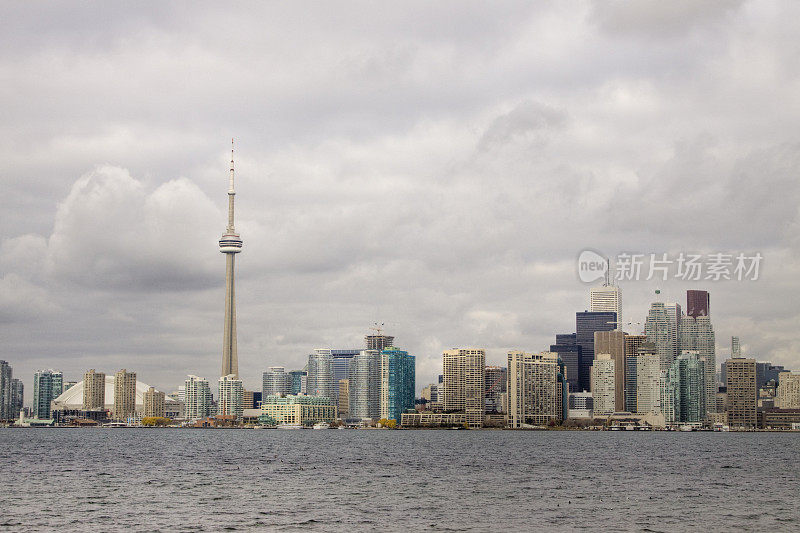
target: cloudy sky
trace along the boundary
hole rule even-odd
[[[588,307],[588,286],[577,279],[576,258],[587,247],[611,256],[620,253],[762,253],[758,281],[631,281],[622,283],[625,321],[642,322],[657,286],[665,300],[685,303],[685,289],[711,290],[718,360],[728,357],[730,335],[740,335],[746,353],[800,370],[800,60],[797,2],[684,2],[427,3],[208,4],[6,3],[0,23],[0,243],[0,354],[24,380],[29,400],[35,368],[57,368],[76,381],[87,368],[136,370],[140,380],[171,392],[190,373],[217,379],[221,357],[225,263],[216,243],[224,228],[230,138],[236,137],[237,225],[245,245],[236,262],[240,372],[248,388],[259,388],[261,371],[274,364],[300,369],[313,347],[359,347],[375,321],[416,357],[418,390],[440,373],[442,349],[463,346],[486,347],[488,362],[501,363],[507,349],[545,350],[557,333],[574,331],[574,312]]]

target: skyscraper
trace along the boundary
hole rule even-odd
[[[777,390],[776,407],[783,409],[800,409],[800,373],[790,372],[780,372]]]
[[[185,415],[188,420],[196,420],[204,418],[210,415],[212,398],[208,381],[204,378],[193,375],[189,375],[185,383]]]
[[[616,329],[617,325],[616,312],[587,312],[576,312],[576,343],[581,346],[581,358],[579,372],[580,388],[583,390],[590,390],[590,376],[591,368],[595,354],[594,343],[594,333],[597,331],[610,331]],[[569,379],[569,370],[567,378]]]
[[[338,392],[336,383],[334,379],[333,364],[333,358],[330,349],[325,349],[321,348],[316,350],[308,356],[307,375],[307,394],[315,396],[323,396],[335,401],[337,397]]]
[[[633,411],[640,414],[656,414],[661,413],[660,400],[661,377],[662,373],[660,367],[660,358],[653,343],[645,342],[639,347],[636,359],[636,406]]]
[[[292,393],[292,376],[286,373],[285,368],[280,366],[268,367],[268,370],[262,374],[262,397],[270,395],[284,395]]]
[[[485,351],[481,349],[452,349],[443,351],[443,411],[448,412],[465,412],[466,423],[471,427],[483,427],[485,408]]]
[[[217,414],[241,417],[243,413],[243,382],[234,375],[229,373],[229,375],[220,377],[218,381],[219,388],[218,405]]]
[[[397,349],[393,347],[383,349],[380,353],[380,417],[400,422],[402,413],[409,409],[413,409],[415,404],[415,356],[409,355],[407,351]]]
[[[593,362],[591,370],[591,388],[593,397],[594,415],[610,415],[615,411],[616,393],[616,386],[615,373],[616,375],[615,360],[611,354],[598,352]]]
[[[741,358],[741,348],[740,341],[738,336],[731,336],[731,358]]]
[[[22,380],[16,378],[12,378],[12,386],[11,393],[12,395],[10,408],[12,413],[16,413],[17,417],[23,408],[24,403],[24,386]]]
[[[511,351],[507,355],[508,421],[510,427],[517,428],[527,425],[545,425],[551,422],[561,422],[563,415],[563,383],[558,380],[559,373],[558,355],[552,352],[530,353]]]
[[[503,397],[507,392],[507,371],[506,367],[494,366],[487,366],[485,370],[485,409],[487,413],[499,412],[503,412]]]
[[[638,367],[637,362],[640,347],[645,343],[647,339],[645,335],[625,335],[625,378],[624,382],[625,404],[625,411],[634,413],[637,412],[637,377]]]
[[[576,333],[569,334],[556,334],[556,344],[550,346],[550,351],[558,354],[565,367],[566,377],[570,392],[574,392],[582,390],[580,379],[580,364],[582,353],[581,346],[577,344]]]
[[[375,350],[379,351],[389,347],[393,346],[394,337],[392,336],[382,335],[379,329],[378,334],[372,335],[366,335],[365,338],[366,350]]]
[[[758,391],[756,385],[756,363],[755,359],[738,358],[726,360],[726,377],[728,422],[731,427],[754,428],[757,422],[757,395]]]
[[[617,320],[616,328],[622,329],[622,299],[620,287],[611,285],[605,285],[600,287],[594,287],[590,289],[590,311],[595,312],[616,312]]]
[[[291,390],[290,394],[307,394],[307,370],[294,370],[289,372],[291,379]]]
[[[665,422],[669,424],[684,423],[701,423],[707,418],[706,397],[706,387],[705,383],[706,375],[705,364],[696,351],[683,351],[681,355],[672,363],[662,382],[661,407],[665,417]]]
[[[114,382],[114,418],[118,420],[125,420],[131,415],[135,414],[136,392],[136,372],[127,372],[125,368],[115,373]]]
[[[359,354],[353,357],[350,364],[349,389],[349,414],[350,418],[369,419],[379,418],[381,411],[381,399],[380,395],[381,377],[381,361],[380,352],[373,350],[362,350]],[[331,396],[333,400],[337,396]]]
[[[83,410],[101,410],[105,408],[105,373],[98,373],[93,368],[84,373],[83,386]]]
[[[220,252],[226,254],[226,279],[225,312],[223,342],[222,365],[221,376],[232,375],[238,379],[238,364],[234,274],[235,276],[235,254],[241,252],[242,241],[234,226],[234,198],[235,194],[234,185],[233,141],[232,139],[228,200],[228,222],[226,230],[219,241]]]
[[[687,290],[687,316],[695,318],[702,316],[710,316],[710,297],[708,292],[703,290]]]
[[[715,337],[714,330],[708,315],[698,315],[697,318],[686,316],[682,317],[679,326],[679,346],[681,351],[695,351],[704,363],[705,373],[706,397],[705,404],[710,412],[716,412],[716,370],[715,347]]]
[[[8,362],[0,359],[0,420],[9,420],[16,417],[18,413],[12,415],[12,369]]]
[[[626,335],[621,329],[616,329],[612,331],[599,331],[595,332],[594,345],[596,354],[604,353],[609,354],[614,362],[614,392],[615,396],[614,403],[614,411],[626,411],[625,396],[626,358]]]
[[[33,414],[34,418],[43,419],[49,419],[51,415],[51,402],[62,393],[63,381],[63,373],[51,369],[49,370],[39,370],[35,372],[34,377],[33,404]]]
[[[657,353],[659,354],[661,369],[664,373],[667,371],[676,357],[677,341],[677,319],[672,318],[672,313],[663,302],[655,302],[651,304],[645,324],[645,333],[649,342],[655,344]]]
[[[349,379],[341,379],[338,383],[338,414],[340,418],[345,419],[349,417],[350,394],[349,393]]]

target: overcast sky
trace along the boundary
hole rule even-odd
[[[221,361],[225,261],[216,243],[224,229],[230,138],[236,137],[237,225],[245,245],[237,260],[237,298],[240,372],[247,388],[260,390],[260,373],[272,364],[301,369],[311,349],[358,347],[376,320],[417,358],[417,390],[440,374],[443,348],[483,346],[489,363],[502,363],[507,350],[545,351],[557,333],[574,332],[574,312],[588,308],[588,287],[577,277],[576,258],[585,247],[605,253],[759,252],[764,256],[758,281],[632,281],[622,284],[625,321],[642,322],[659,286],[664,300],[685,303],[685,289],[710,290],[719,364],[730,354],[730,335],[740,335],[745,354],[800,370],[800,47],[798,2],[686,2],[629,2],[243,3],[5,3],[0,21],[0,324],[2,351],[31,399],[33,370],[54,367],[76,381],[88,367],[111,373],[123,367],[137,372],[138,379],[171,393],[191,373],[217,380]]]

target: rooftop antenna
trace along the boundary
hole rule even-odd
[[[610,285],[610,259],[606,257],[606,264],[605,279],[604,286],[607,287]]]

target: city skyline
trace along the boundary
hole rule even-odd
[[[167,393],[191,374],[205,376],[215,389],[220,360],[222,281],[219,253],[212,244],[226,215],[220,184],[229,138],[236,136],[239,202],[236,227],[248,240],[247,253],[237,261],[239,373],[253,391],[268,365],[298,369],[313,349],[359,347],[370,324],[380,322],[417,361],[418,390],[441,373],[441,352],[452,347],[484,348],[488,364],[501,364],[510,348],[536,353],[553,344],[554,333],[572,332],[575,311],[589,310],[588,286],[577,279],[576,256],[588,247],[604,253],[759,252],[765,257],[758,282],[623,281],[624,321],[643,322],[657,287],[665,302],[683,302],[686,288],[712,292],[717,364],[728,356],[730,336],[742,338],[744,355],[790,368],[800,368],[797,298],[800,292],[798,153],[793,25],[800,7],[790,2],[637,8],[622,16],[618,6],[587,3],[542,6],[504,5],[321,8],[303,16],[290,5],[278,12],[199,6],[189,14],[164,5],[146,13],[131,6],[98,6],[89,14],[69,6],[10,6],[1,33],[0,69],[8,74],[0,217],[0,327],[15,374],[23,379],[28,404],[35,370],[53,368],[75,381],[90,367],[110,373],[126,367]]]

